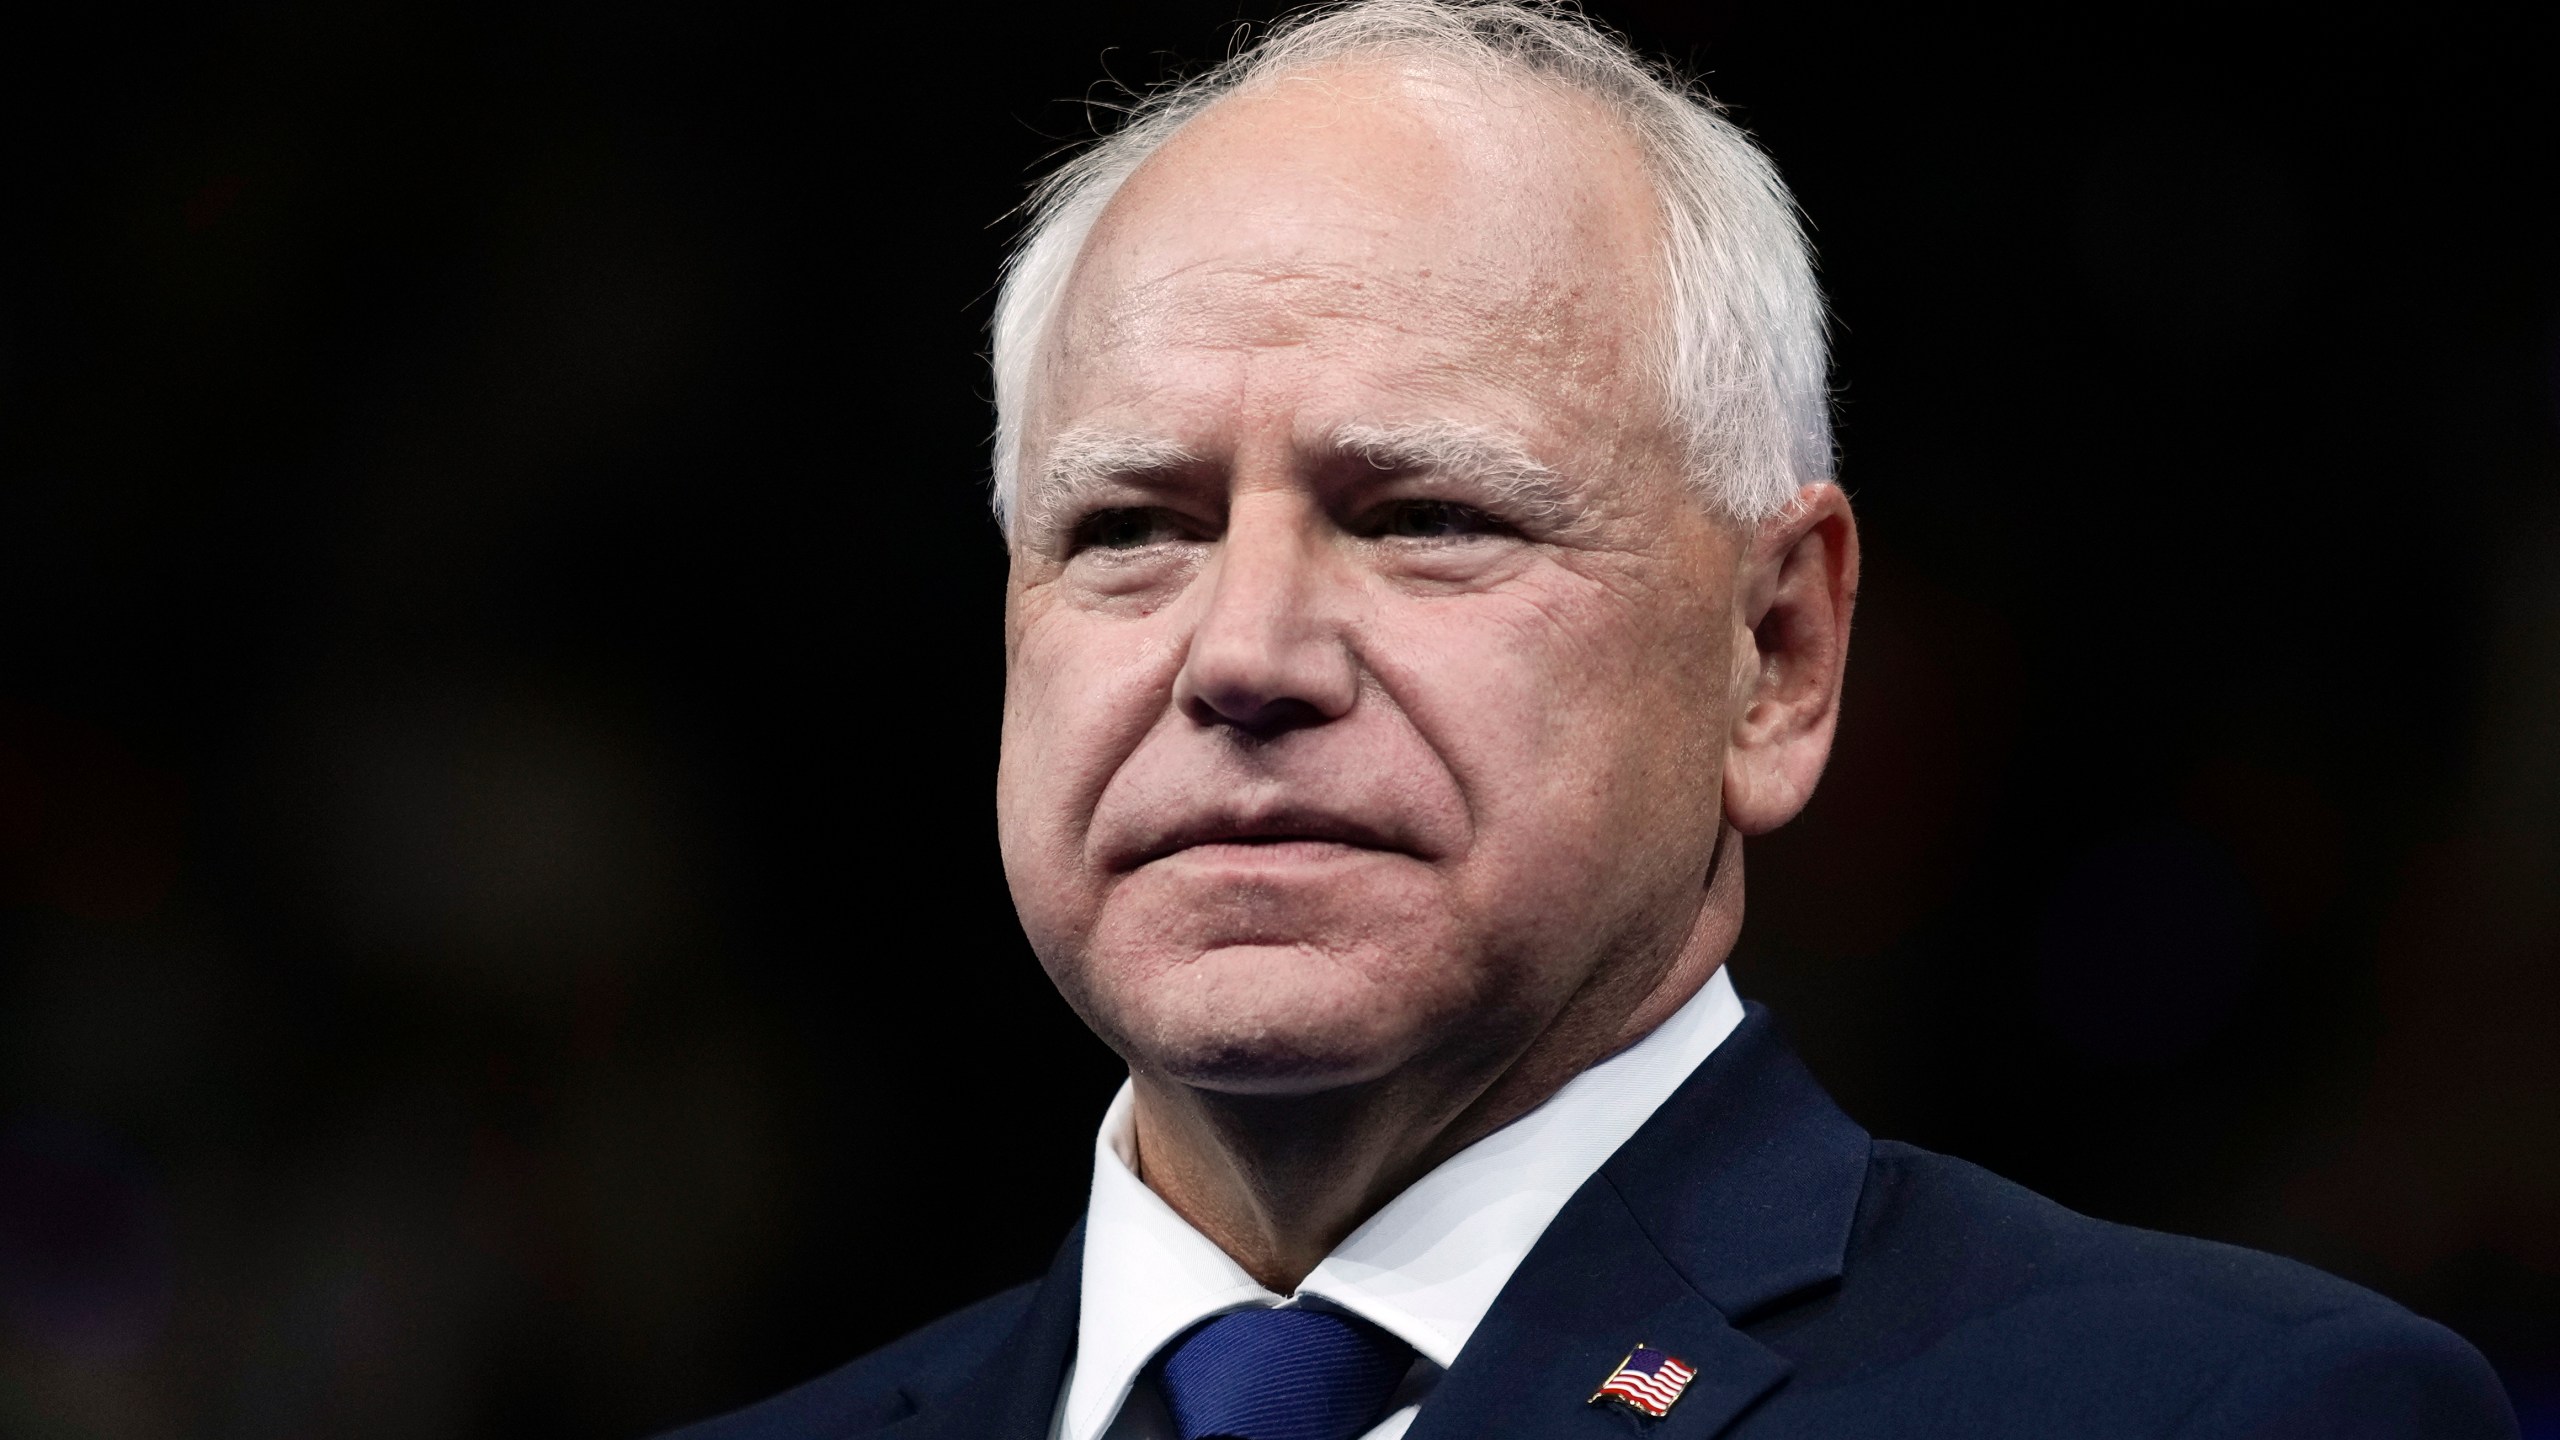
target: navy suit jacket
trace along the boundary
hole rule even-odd
[[[1964,1162],[1870,1137],[1836,1108],[1755,1005],[1744,1023],[1560,1211],[1420,1411],[1407,1440],[1857,1437],[2109,1439],[2115,1437],[2513,1438],[2517,1425],[2496,1376],[2462,1339],[2380,1297],[2298,1264],[2233,1247],[2136,1230],[2085,1218]],[[1045,1440],[1077,1332],[1081,1226],[1042,1279],[975,1304],[815,1381],[738,1413],[679,1432],[680,1440]],[[1694,1364],[1697,1378],[1661,1420],[1585,1403],[1598,1383],[1641,1341]]]

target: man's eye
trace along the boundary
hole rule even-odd
[[[1102,510],[1084,518],[1074,529],[1072,549],[1096,548],[1125,550],[1140,547],[1162,537],[1169,529],[1161,513],[1151,508],[1128,507]]]
[[[1396,538],[1429,539],[1496,533],[1505,528],[1491,516],[1475,507],[1450,501],[1413,499],[1390,502],[1377,516],[1377,534]]]

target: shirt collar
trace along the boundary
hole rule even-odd
[[[1267,1291],[1137,1178],[1132,1089],[1125,1083],[1107,1110],[1097,1140],[1082,1266],[1077,1354],[1060,1416],[1062,1440],[1094,1440],[1103,1433],[1145,1365],[1162,1346],[1202,1319],[1231,1309],[1317,1298],[1390,1330],[1439,1367],[1451,1365],[1510,1277],[1564,1204],[1741,1022],[1744,1012],[1726,970],[1720,967],[1696,996],[1636,1044],[1575,1077],[1537,1108],[1439,1164],[1346,1238],[1288,1298]]]

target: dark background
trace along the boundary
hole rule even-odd
[[[626,1436],[755,1398],[1039,1268],[1080,1206],[1092,1127],[1116,1073],[1046,987],[1010,915],[991,831],[1003,553],[982,506],[983,328],[1007,211],[1104,70],[1138,83],[1225,52],[1227,4],[833,7],[280,2],[50,8],[0,40],[0,1433],[11,1437]],[[1810,213],[1837,316],[1842,441],[1871,556],[1840,754],[1806,819],[1751,852],[1752,917],[1735,967],[1869,1128],[1975,1158],[2093,1214],[2279,1249],[2371,1284],[2473,1337],[2505,1372],[2535,1435],[2560,1435],[2560,81],[2549,34],[2421,8],[2273,22],[1878,18],[1809,3],[1627,3],[1598,12],[1703,74],[1772,150]]]

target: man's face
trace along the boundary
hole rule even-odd
[[[1694,921],[1720,817],[1718,777],[1736,683],[1733,578],[1739,539],[1686,491],[1655,368],[1663,290],[1656,205],[1634,148],[1594,107],[1531,90],[1370,65],[1329,67],[1217,105],[1135,174],[1093,232],[1040,358],[1026,434],[1008,613],[1008,685],[998,811],[1007,875],[1031,941],[1069,1001],[1139,1072],[1232,1092],[1306,1093],[1423,1067],[1507,1064],[1585,987],[1666,960]]]

